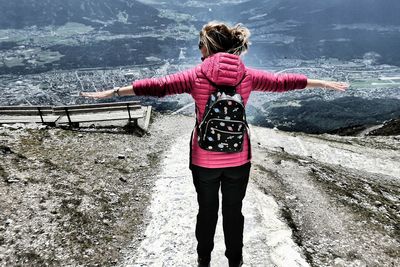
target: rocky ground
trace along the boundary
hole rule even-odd
[[[253,127],[254,153],[253,165],[254,169],[253,180],[268,194],[272,195],[280,205],[282,215],[292,229],[294,239],[302,248],[309,263],[314,266],[400,266],[399,246],[400,242],[400,164],[400,136],[380,137],[342,137],[330,135],[308,135],[300,133],[290,133],[261,128]]]
[[[108,266],[121,265],[127,258],[134,262],[137,250],[146,238],[144,229],[151,219],[146,208],[151,201],[151,192],[159,174],[169,166],[163,166],[166,151],[181,138],[189,136],[194,121],[192,117],[179,115],[169,116],[156,113],[150,129],[150,135],[140,136],[124,132],[122,128],[87,128],[76,130],[0,127],[0,266],[32,266],[55,265]],[[251,177],[255,185],[278,203],[281,218],[293,231],[293,239],[310,266],[400,266],[399,244],[400,197],[400,136],[372,136],[356,137],[329,135],[311,135],[278,131],[254,126],[252,130],[253,160]]]
[[[121,127],[113,128],[86,128],[78,130],[69,130],[35,127],[0,127],[0,266],[43,266],[47,265],[92,266],[112,266],[120,260],[122,249],[129,245],[134,247],[143,237],[144,220],[145,209],[149,201],[151,189],[158,171],[161,154],[168,147],[178,128],[171,126],[180,118],[156,115],[150,129],[151,134],[140,136],[126,133]]]

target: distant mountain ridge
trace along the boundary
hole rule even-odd
[[[16,1],[0,0],[0,28],[5,29],[11,28],[20,29],[25,27],[34,25],[38,26],[59,25],[63,25],[68,22],[77,22],[97,28],[112,30],[114,23],[120,27],[124,25],[134,24],[135,27],[146,25],[158,24],[163,23],[158,16],[159,11],[149,6],[134,0],[103,0],[101,1],[93,0],[20,0]]]
[[[273,58],[285,56],[289,58],[316,58],[324,56],[348,60],[361,57],[370,52],[375,52],[381,55],[380,62],[400,66],[400,18],[399,14],[400,8],[400,1],[396,0],[334,0],[328,1],[306,0],[266,0],[262,1],[254,0],[237,5],[234,10],[228,12],[227,17],[233,17],[234,13],[239,13],[238,21],[242,22],[254,30],[254,36],[266,35],[265,41],[261,42],[259,47],[256,41],[253,47],[258,57]],[[268,41],[277,36],[278,40],[271,44]],[[249,9],[254,6],[258,8]]]
[[[325,25],[339,23],[363,23],[389,25],[400,25],[400,19],[399,15],[400,5],[400,1],[394,0],[334,0],[326,1],[304,0],[282,0],[274,9],[270,10],[274,17],[284,19],[297,19],[303,22],[312,23],[317,23],[320,25]]]
[[[164,59],[178,59],[179,49],[185,47],[185,58],[198,58],[197,41],[197,33],[203,24],[211,20],[227,21],[233,23],[241,22],[252,31],[250,52],[246,56],[248,65],[272,66],[275,59],[294,59],[304,60],[320,58],[337,58],[341,60],[369,59],[372,55],[374,64],[387,64],[400,66],[400,18],[398,12],[400,8],[400,0],[332,0],[328,1],[310,0],[257,0],[237,1],[193,0],[187,1],[173,0],[169,1],[135,0],[0,0],[0,29],[21,29],[27,27],[60,26],[70,22],[76,22],[94,28],[93,33],[105,36],[98,42],[94,41],[89,45],[69,45],[68,43],[51,47],[41,45],[64,56],[58,64],[63,68],[110,66],[144,63],[148,57]],[[0,37],[0,50],[11,51],[12,56],[17,54],[11,49],[20,47],[22,38],[9,39]],[[33,69],[9,64],[11,68],[0,68],[0,73],[37,71]],[[51,65],[40,70],[51,69]],[[184,35],[183,39],[178,37]]]

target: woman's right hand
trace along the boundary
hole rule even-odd
[[[80,92],[80,94],[79,95],[84,97],[98,99],[109,98],[114,96],[114,90],[110,89],[112,90],[101,91],[97,92]]]
[[[120,87],[116,87],[116,88],[104,91],[94,92],[80,92],[80,94],[78,95],[85,97],[98,99],[114,97],[115,96],[131,96],[136,94],[132,85],[127,85],[129,86]]]

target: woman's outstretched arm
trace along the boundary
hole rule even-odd
[[[333,89],[343,91],[347,89],[349,85],[347,83],[330,81],[311,79],[304,75],[300,74],[282,73],[278,74],[256,69],[247,68],[247,73],[251,75],[252,80],[253,91],[279,92],[283,92],[292,90],[310,88],[316,88]]]
[[[194,80],[195,72],[194,68],[188,70],[169,75],[163,77],[143,79],[135,81],[130,85],[118,88],[99,92],[81,92],[80,95],[85,97],[94,98],[107,98],[115,96],[127,96],[131,95],[146,96],[152,96],[161,97],[174,94],[190,93],[191,91]]]
[[[98,99],[105,98],[109,98],[115,96],[124,96],[135,95],[132,84],[128,86],[120,87],[115,89],[105,90],[107,91],[93,92],[80,92],[80,96]]]

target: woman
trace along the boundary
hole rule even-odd
[[[244,54],[248,48],[250,33],[248,29],[240,24],[233,27],[220,22],[211,22],[203,26],[200,32],[199,48],[201,52],[203,62],[191,69],[178,73],[158,78],[146,79],[134,81],[131,85],[112,90],[90,93],[82,93],[82,96],[96,98],[105,98],[114,96],[143,95],[162,97],[166,95],[186,93],[191,94],[196,104],[196,117],[198,124],[202,120],[209,95],[217,90],[212,84],[227,86],[236,86],[236,92],[242,96],[244,105],[246,105],[251,91],[261,91],[278,92],[315,87],[344,91],[349,85],[345,83],[310,79],[303,75],[297,74],[282,74],[278,75],[246,67],[240,59],[240,55]],[[209,266],[214,245],[213,241],[218,215],[219,204],[218,193],[221,185],[222,199],[223,227],[226,249],[225,254],[229,261],[229,266],[241,266],[243,262],[242,257],[244,217],[241,212],[243,198],[244,198],[249,177],[251,162],[250,141],[247,135],[244,139],[241,152],[232,153],[208,151],[199,147],[197,133],[197,129],[194,129],[191,140],[190,168],[192,172],[193,182],[196,189],[199,208],[195,232],[197,240],[198,266]]]

